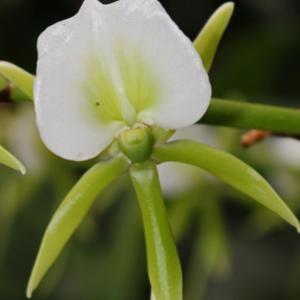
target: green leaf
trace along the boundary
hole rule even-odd
[[[218,8],[208,21],[193,43],[200,56],[207,71],[209,71],[212,65],[218,46],[223,35],[228,25],[233,13],[234,9],[234,2],[227,2]]]
[[[175,161],[190,164],[201,168],[216,176],[221,180],[254,199],[280,216],[289,223],[300,231],[300,227],[299,222],[296,217],[288,207],[261,175],[248,165],[230,154],[196,142],[187,140],[183,140],[157,146],[153,154],[153,158],[158,162]]]
[[[23,164],[15,157],[9,152],[1,146],[0,147],[0,163],[5,165],[20,172],[24,175],[26,172],[26,170]]]
[[[77,184],[73,188],[66,197],[55,213],[47,228],[42,241],[28,285],[26,294],[29,299],[33,292],[57,258],[60,253],[71,236],[80,224],[90,208],[98,194],[109,184],[127,170],[128,166],[128,161],[124,156],[119,156],[106,162],[101,162],[97,164],[84,174]]]
[[[156,300],[182,300],[182,276],[181,267],[177,251],[168,220],[159,182],[157,171],[155,164],[151,162],[144,162],[146,163],[133,165],[130,169],[131,178],[136,191],[143,219],[146,242],[148,271],[153,294],[152,299],[155,297]]]
[[[5,79],[11,83],[13,87],[13,91],[12,92],[16,94],[17,97],[20,97],[20,91],[28,97],[27,101],[28,100],[33,100],[34,75],[31,74],[17,66],[8,62],[2,61],[0,61],[0,75]],[[15,87],[18,90],[14,91]]]

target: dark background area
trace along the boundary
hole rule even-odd
[[[236,2],[235,14],[218,51],[211,74],[214,96],[257,102],[263,102],[300,108],[299,86],[300,52],[300,0],[244,0]],[[143,295],[148,289],[146,282],[144,250],[139,218],[135,216],[137,208],[126,206],[123,202],[112,207],[99,224],[96,216],[94,222],[98,231],[88,238],[79,236],[70,245],[56,268],[43,291],[33,299],[78,300],[112,300],[147,299]],[[285,226],[262,237],[241,229],[244,220],[249,216],[251,209],[242,206],[226,198],[222,203],[231,243],[232,259],[231,274],[223,280],[212,279],[208,283],[204,300],[300,300],[300,259],[297,253],[300,248],[299,237],[290,227]],[[57,21],[67,18],[76,13],[82,2],[77,0],[40,1],[36,0],[0,0],[0,59],[10,61],[34,73],[36,61],[36,41],[39,34],[48,26]],[[10,300],[24,299],[26,281],[43,231],[51,215],[51,211],[57,203],[52,199],[57,196],[52,183],[45,180],[35,192],[35,199],[16,217],[12,231],[12,238],[7,247],[8,251],[3,268],[0,268],[0,300]],[[177,24],[191,39],[195,38],[207,19],[222,2],[209,0],[166,0],[161,2]],[[71,169],[70,183],[82,173],[82,169]],[[6,170],[0,176],[3,182],[15,175]],[[129,229],[130,235],[122,236],[118,229],[126,225]],[[140,242],[135,247],[134,258],[130,255],[136,235]],[[71,184],[67,183],[59,192],[61,196],[70,188]],[[187,252],[182,244],[181,252],[188,256]],[[112,284],[119,278],[119,285]],[[66,167],[63,163],[57,169]],[[129,260],[129,266],[122,265]],[[101,234],[101,241],[96,237]]]

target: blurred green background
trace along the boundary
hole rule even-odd
[[[179,178],[172,178],[165,185],[167,203],[184,268],[186,300],[300,300],[300,240],[294,229],[283,223],[275,216],[247,198],[208,176],[179,168],[172,170]],[[43,232],[55,208],[76,181],[93,162],[76,164],[64,161],[51,155],[40,142],[35,129],[31,104],[19,105],[0,101],[0,142],[24,161],[28,168],[28,174],[25,178],[0,165],[0,300],[25,300],[25,288]],[[78,300],[124,300],[147,299],[149,292],[146,270],[143,234],[138,208],[128,178],[122,178],[99,198],[91,212],[35,295],[33,299]],[[218,52],[211,74],[214,95],[244,101],[278,104],[300,108],[299,88],[300,50],[300,2],[296,0],[237,0],[235,14]],[[50,1],[26,0],[0,0],[0,59],[11,61],[34,73],[36,61],[36,40],[40,32],[55,22],[73,15],[80,8],[81,0],[56,0]],[[264,174],[289,204],[300,211],[300,145],[284,139],[271,139],[246,150],[240,146],[240,131],[225,129],[204,129],[200,126],[198,139],[210,142],[240,157]],[[166,0],[161,2],[178,25],[192,40],[198,32],[212,12],[223,2],[208,0]],[[183,184],[179,191],[172,193],[176,180],[193,182],[188,186]]]

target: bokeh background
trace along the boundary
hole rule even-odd
[[[274,215],[247,198],[208,176],[178,167],[172,170],[162,170],[161,176],[171,179],[163,182],[170,215],[184,267],[186,300],[300,300],[300,240],[294,229],[283,223]],[[29,172],[25,178],[0,165],[0,299],[25,300],[25,288],[43,232],[54,210],[67,192],[92,162],[76,164],[63,161],[49,153],[40,142],[35,127],[31,104],[19,105],[0,101],[0,142],[25,161]],[[127,177],[120,179],[99,198],[92,210],[35,295],[33,299],[78,300],[123,300],[146,299],[150,289],[147,280],[143,234],[138,208]],[[296,108],[300,107],[299,85],[300,54],[300,2],[296,0],[236,0],[236,11],[219,49],[211,74],[211,80],[215,96],[245,101],[285,105]],[[0,0],[0,59],[11,61],[34,73],[36,61],[36,41],[40,32],[55,22],[75,14],[81,4],[82,0],[57,0],[49,1],[27,0]],[[215,145],[240,157],[264,174],[291,206],[300,212],[300,147],[297,142],[286,139],[271,139],[246,150],[240,144],[241,131],[221,128],[215,129],[199,126],[199,132],[192,131],[186,134]],[[184,32],[193,40],[213,11],[224,2],[208,0],[160,0],[168,12]]]

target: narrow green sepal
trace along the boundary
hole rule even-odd
[[[55,213],[46,230],[32,271],[28,285],[26,294],[28,298],[31,298],[33,292],[37,287],[49,269],[53,264],[74,232],[78,227],[92,205],[97,196],[109,184],[127,170],[129,163],[127,159],[123,156],[119,155],[119,156],[108,161],[98,163],[89,170],[83,176],[73,188],[66,197]]]
[[[26,97],[22,100],[33,100],[34,75],[33,75],[17,66],[11,63],[3,61],[0,61],[0,75],[12,85],[12,96],[18,100],[23,99],[22,95],[23,93]]]
[[[14,156],[0,145],[0,163],[7,166],[20,172],[24,175],[26,172],[25,166]]]
[[[300,229],[300,225],[298,219],[265,179],[256,171],[251,167],[237,158],[230,154],[206,145],[189,140],[182,140],[162,145],[158,145],[154,150],[152,157],[155,161],[160,162],[173,161],[185,163],[193,165],[203,169],[214,175],[226,183],[254,199],[278,215],[283,219],[296,228],[299,233]]]
[[[218,8],[215,12],[210,18],[195,40],[194,45],[199,54],[202,59],[205,68],[208,72],[211,67],[220,42],[223,35],[229,23],[233,13],[234,9],[234,2],[227,2]]]
[[[138,199],[143,219],[147,252],[147,256],[148,272],[152,290],[152,299],[159,300],[182,300],[182,274],[180,262],[174,240],[168,220],[166,210],[163,199],[158,177],[157,168],[153,162],[149,161],[141,164],[135,164],[130,167],[130,174]]]

